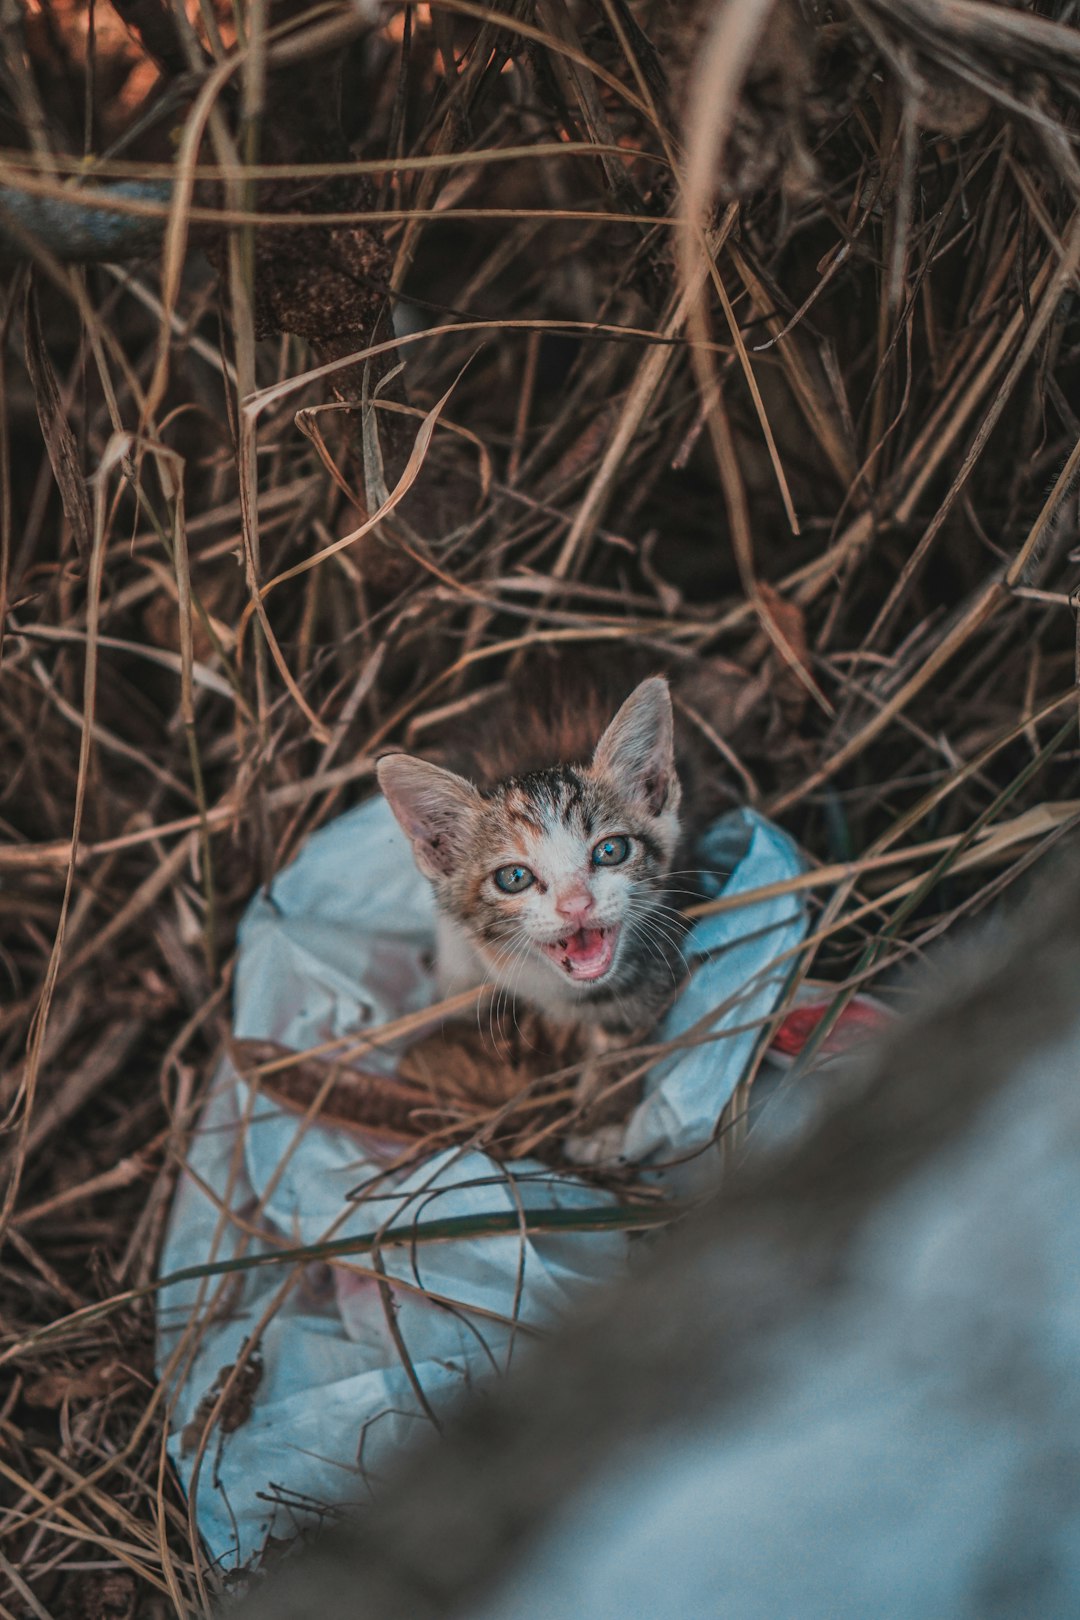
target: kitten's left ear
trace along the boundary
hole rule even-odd
[[[592,759],[592,768],[612,780],[618,789],[632,799],[643,800],[655,816],[678,805],[679,785],[675,770],[672,707],[668,682],[662,677],[651,677],[640,684],[625,701],[601,737]]]

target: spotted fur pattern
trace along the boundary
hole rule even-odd
[[[390,755],[379,762],[379,783],[412,844],[418,865],[432,883],[439,909],[439,974],[446,995],[485,980],[544,1014],[564,1020],[586,1021],[618,1036],[648,1030],[671,998],[685,970],[680,946],[685,929],[665,885],[680,838],[680,785],[675,766],[671,701],[666,680],[652,676],[632,692],[582,761],[561,761],[483,783],[407,755]],[[627,857],[612,865],[597,864],[593,854],[609,840],[627,840]],[[521,892],[503,893],[495,878],[502,869],[524,870],[531,880]],[[604,970],[586,977],[594,957]]]

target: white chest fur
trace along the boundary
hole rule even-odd
[[[581,1012],[582,998],[580,989],[556,973],[548,963],[532,954],[509,953],[504,962],[493,952],[491,957],[483,955],[467,936],[459,923],[440,912],[437,919],[437,980],[440,996],[447,997],[458,994],[476,985],[490,985],[551,1016],[572,1018]]]

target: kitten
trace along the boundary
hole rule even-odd
[[[486,981],[559,1022],[584,1023],[619,1042],[650,1030],[670,1002],[686,968],[679,945],[686,928],[664,887],[680,843],[681,784],[676,768],[671,697],[666,679],[655,675],[636,686],[599,737],[594,729],[585,747],[580,733],[591,721],[589,699],[567,708],[548,724],[541,715],[539,744],[522,718],[511,715],[487,752],[474,753],[469,778],[405,753],[386,756],[378,763],[378,781],[399,823],[410,839],[418,867],[432,882],[438,909],[438,978],[444,996]]]

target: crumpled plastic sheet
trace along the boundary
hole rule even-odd
[[[159,1292],[158,1359],[172,1392],[170,1449],[208,1552],[225,1569],[247,1566],[274,1540],[286,1539],[376,1486],[389,1458],[422,1427],[472,1385],[501,1371],[536,1332],[552,1328],[585,1293],[626,1268],[630,1244],[622,1230],[532,1231],[380,1246],[382,1283],[367,1253],[341,1262],[278,1263],[171,1282]],[[453,1147],[387,1177],[384,1162],[351,1133],[311,1124],[248,1087],[225,1060],[195,1132],[170,1219],[159,1275],[382,1230],[390,1233],[453,1217],[545,1210],[591,1210],[617,1201],[613,1195],[532,1159],[502,1165],[478,1151]],[[235,985],[234,1034],[303,1051],[339,1037],[359,1036],[433,1003],[434,910],[430,890],[384,800],[376,797],[322,829],[250,905],[242,923]],[[664,1040],[694,1035],[652,1069],[626,1129],[623,1153],[680,1192],[717,1174],[714,1125],[752,1059],[762,1024],[782,994],[807,925],[802,902],[788,894],[697,920],[685,954],[704,957],[659,1031]],[[739,810],[715,822],[698,851],[708,893],[732,896],[794,877],[803,864],[788,836],[753,812]],[[200,1450],[211,1391],[249,1340],[257,1344],[260,1375],[229,1403]],[[394,1072],[395,1048],[377,1047],[364,1054],[364,1067]]]

